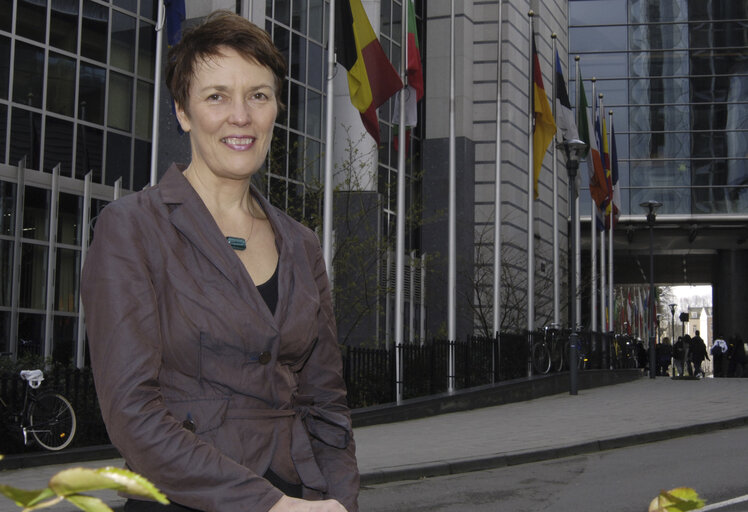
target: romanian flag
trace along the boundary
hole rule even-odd
[[[584,87],[582,79],[580,74],[578,81],[579,93],[579,103],[577,111],[578,119],[578,123],[580,139],[589,145],[587,154],[590,179],[589,186],[591,197],[599,209],[607,199],[607,188],[605,184],[605,174],[592,120],[587,114],[588,106]]]
[[[532,48],[533,70],[532,76],[533,84],[533,113],[534,117],[533,130],[533,162],[534,184],[534,198],[538,199],[538,183],[540,172],[545,154],[552,139],[556,131],[556,126],[553,117],[551,108],[544,89],[539,61],[533,34]]]
[[[373,30],[360,0],[337,0],[335,36],[335,44],[338,60],[347,70],[351,103],[359,110],[365,129],[380,144],[379,124],[376,109],[403,87],[400,77],[388,59]]]

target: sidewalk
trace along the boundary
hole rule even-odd
[[[650,379],[645,377],[631,382],[582,390],[575,396],[564,393],[531,400],[407,421],[356,428],[354,433],[363,485],[485,469],[608,449],[731,427],[748,425],[748,379],[673,380],[666,378]],[[71,464],[0,471],[0,483],[31,489],[44,487],[50,476]],[[121,466],[121,458],[74,465],[90,467]],[[114,508],[123,503],[113,492],[99,494]],[[0,502],[0,512],[20,510],[3,498]],[[678,400],[686,398],[697,407],[678,407]],[[59,506],[52,509],[61,512],[73,511],[73,507]]]

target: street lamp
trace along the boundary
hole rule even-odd
[[[656,210],[663,205],[657,201],[651,200],[639,204],[647,211],[647,222],[649,226],[650,238],[650,291],[648,304],[650,329],[649,336],[650,368],[650,378],[654,380],[656,373],[656,362],[654,329],[655,313],[654,272],[654,241],[653,228],[656,217]]]
[[[577,288],[575,268],[573,263],[576,259],[576,204],[575,200],[576,194],[576,180],[580,157],[587,147],[586,143],[578,139],[572,139],[557,143],[557,148],[563,150],[566,157],[566,167],[568,176],[570,215],[570,252],[572,265],[569,272],[570,292],[570,315],[571,333],[569,339],[569,352],[568,356],[570,373],[570,395],[577,395],[578,360],[577,351],[578,338],[576,322],[577,318],[576,303]]]

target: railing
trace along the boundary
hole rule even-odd
[[[395,402],[395,349],[401,352],[403,399],[439,394],[448,391],[450,349],[454,349],[455,371],[454,379],[455,389],[464,389],[508,380],[528,377],[530,365],[530,344],[543,338],[542,332],[530,334],[502,334],[497,338],[472,337],[465,341],[432,340],[423,344],[405,344],[397,348],[378,348],[342,347],[344,378],[347,386],[349,407],[356,408]],[[56,390],[66,396],[72,403],[78,418],[78,431],[74,445],[89,446],[110,443],[102,420],[90,370],[56,366],[45,372],[45,387]],[[616,339],[608,334],[581,332],[580,338],[588,359],[587,369],[626,367],[631,363],[621,361],[623,338]],[[12,410],[20,408],[24,384],[18,377],[17,372],[9,370],[0,375],[0,396]],[[11,442],[13,436],[0,431],[0,454],[21,453],[36,447],[25,448],[22,443]],[[563,338],[568,338],[568,333],[562,333]]]

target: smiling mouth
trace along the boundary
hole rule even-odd
[[[252,144],[255,140],[255,137],[226,137],[220,140],[224,143],[235,146],[244,146]]]

